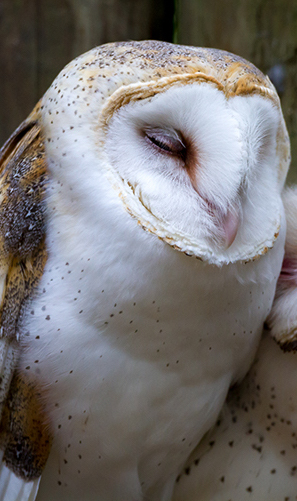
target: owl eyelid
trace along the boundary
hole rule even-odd
[[[148,129],[144,131],[146,140],[150,142],[153,146],[164,153],[176,156],[185,157],[186,147],[182,140],[177,132],[174,132],[174,135],[162,130],[157,129]]]

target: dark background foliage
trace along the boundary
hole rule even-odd
[[[292,143],[292,167],[289,181],[297,180],[297,0],[18,0],[0,0],[0,60],[1,68],[0,91],[0,141],[4,142],[17,125],[24,119],[64,65],[77,55],[95,46],[109,41],[151,39],[157,39],[185,44],[221,48],[238,54],[250,60],[264,72],[270,75],[280,94],[285,117]]]

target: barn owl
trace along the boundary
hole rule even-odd
[[[284,251],[285,221],[281,196],[289,161],[289,141],[277,94],[269,79],[250,63],[224,51],[181,46],[153,41],[105,44],[75,59],[61,72],[26,121],[16,131],[2,149],[1,199],[2,359],[2,397],[0,501],[31,500],[170,501],[177,477],[193,449],[216,421],[230,386],[245,376],[253,360],[260,339],[263,323],[271,308]]]
[[[296,499],[297,485],[297,464],[296,460],[297,438],[297,400],[296,396],[297,376],[296,334],[297,318],[296,308],[297,208],[297,189],[288,188],[283,198],[286,211],[287,227],[284,262],[277,286],[275,298],[268,322],[271,332],[265,332],[255,361],[248,375],[239,386],[231,390],[226,403],[215,426],[203,439],[191,455],[185,467],[177,479],[174,501],[221,501],[227,499],[246,501],[289,501]],[[283,349],[282,351],[272,338],[271,334]]]

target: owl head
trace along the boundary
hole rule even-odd
[[[72,186],[72,193],[63,191],[63,199],[75,196],[77,204],[83,205],[87,199],[93,201],[94,214],[100,213],[102,197],[114,197],[115,191],[121,207],[145,229],[180,251],[217,265],[233,262],[254,259],[272,247],[280,229],[282,210],[281,194],[290,158],[289,141],[277,94],[269,79],[250,63],[238,57],[223,51],[174,45],[163,42],[145,41],[108,44],[94,49],[74,60],[59,75],[43,98],[42,109],[50,174],[62,185]]]

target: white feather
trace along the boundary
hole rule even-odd
[[[37,494],[40,482],[40,478],[32,481],[28,482],[20,478],[16,475],[3,463],[0,466],[0,501],[35,501]]]

